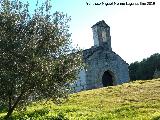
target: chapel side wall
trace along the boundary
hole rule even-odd
[[[72,87],[72,90],[73,92],[77,92],[81,91],[86,90],[86,71],[84,69],[79,72],[77,80],[75,81],[71,87]]]

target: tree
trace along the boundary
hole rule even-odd
[[[140,62],[136,62],[132,63],[129,65],[129,69],[130,79],[133,80],[141,80],[152,79],[154,75],[155,70],[160,70],[160,54],[156,53],[152,55],[148,58],[144,59]]]
[[[8,0],[1,0],[0,7],[0,103],[8,107],[8,112],[5,118],[9,118],[15,108],[26,104],[34,100],[45,99],[51,99],[56,102],[58,102],[63,98],[67,97],[70,84],[76,79],[77,75],[83,66],[81,54],[82,53],[79,49],[71,47],[71,42],[68,22],[70,21],[70,17],[62,13],[58,12],[51,14],[50,9],[51,11],[50,1],[47,0],[41,7],[36,8],[32,16],[28,9],[29,4],[24,4],[17,0],[10,1]]]
[[[137,73],[139,65],[139,62],[137,61],[135,62],[130,64],[129,67],[129,71],[130,79],[133,80],[137,80]]]

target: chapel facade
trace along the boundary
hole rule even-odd
[[[76,82],[72,85],[74,92],[79,92],[79,91],[92,89],[110,86],[118,85],[129,81],[130,78],[129,77],[128,64],[117,54],[113,51],[112,50],[111,44],[110,27],[106,24],[104,20],[97,22],[96,24],[91,27],[93,32],[93,34],[94,46],[93,46],[89,49],[83,50],[83,59],[86,64],[86,68],[79,73],[79,77]]]

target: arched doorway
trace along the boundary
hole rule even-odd
[[[113,86],[113,77],[110,72],[111,71],[105,71],[102,77],[102,81],[103,87],[109,86]]]

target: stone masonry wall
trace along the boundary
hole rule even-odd
[[[80,72],[80,78],[75,84],[75,92],[76,92],[84,90],[93,89],[103,87],[102,81],[102,77],[105,71],[110,71],[113,77],[113,84],[115,85],[124,83],[129,81],[128,66],[128,64],[118,55],[115,52],[111,51],[105,50],[105,46],[102,46],[98,47],[93,47],[89,49],[83,51],[84,56],[84,60],[87,65],[87,69]]]

